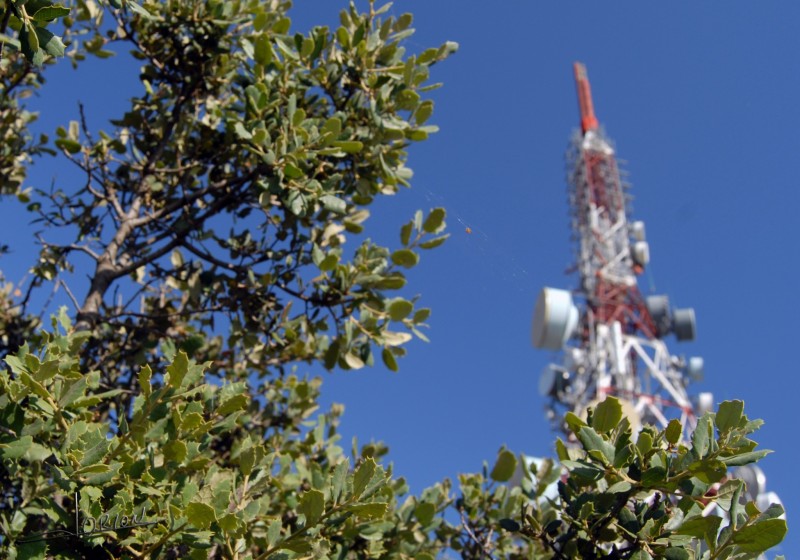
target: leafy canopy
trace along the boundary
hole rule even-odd
[[[293,32],[286,1],[94,1],[4,0],[0,8],[0,195],[20,200],[42,228],[41,249],[23,293],[6,284],[0,292],[0,352],[7,366],[0,373],[0,554],[11,559],[111,557],[120,558],[434,558],[449,550],[464,557],[752,558],[781,541],[787,529],[779,505],[763,511],[743,500],[743,482],[727,478],[728,467],[755,462],[764,455],[748,437],[760,424],[747,418],[736,400],[701,418],[690,443],[678,441],[684,427],[674,423],[662,431],[646,426],[636,439],[613,397],[586,418],[566,417],[575,441],[556,444],[562,468],[548,459],[533,467],[504,448],[482,473],[460,475],[457,491],[447,480],[414,496],[380,459],[388,450],[382,443],[354,446],[347,457],[336,432],[343,406],[318,411],[320,380],[297,375],[297,365],[318,363],[330,370],[372,366],[377,353],[392,371],[431,313],[407,293],[405,272],[446,239],[444,209],[416,213],[401,229],[396,247],[382,247],[366,237],[370,203],[411,185],[407,148],[433,134],[430,69],[457,49],[452,43],[410,54],[403,43],[413,32],[411,14],[394,15],[389,6],[344,9],[338,28]],[[105,131],[89,129],[82,111],[49,136],[33,137],[26,99],[43,85],[46,68],[64,55],[76,66],[88,56],[108,58],[125,49],[140,62],[140,89]],[[74,529],[75,511],[85,518],[146,516],[154,525],[36,541],[39,532]],[[50,190],[27,187],[27,167],[53,155],[80,170],[83,182],[57,180]],[[70,299],[46,330],[40,323],[42,294],[59,287]],[[88,272],[88,282],[75,281],[72,271]]]

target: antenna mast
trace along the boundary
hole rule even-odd
[[[703,358],[671,355],[664,339],[672,334],[677,341],[693,340],[696,334],[694,309],[672,309],[666,295],[641,296],[637,280],[650,260],[643,221],[630,221],[629,198],[626,193],[630,186],[623,181],[616,159],[613,144],[599,125],[595,115],[590,86],[585,65],[575,62],[574,72],[579,104],[581,129],[574,132],[566,156],[572,236],[575,241],[575,269],[579,276],[579,286],[573,291],[550,288],[542,288],[535,306],[532,337],[534,346],[560,352],[561,363],[550,363],[542,373],[539,384],[540,394],[549,398],[546,407],[548,418],[556,429],[569,434],[562,419],[567,410],[584,417],[588,407],[594,406],[610,394],[619,399],[635,434],[644,422],[665,428],[671,418],[678,417],[686,433],[693,430],[699,416],[712,409],[714,403],[712,393],[701,393],[691,400],[686,389],[690,382],[702,378]],[[775,493],[766,491],[766,476],[756,465],[745,465],[734,469],[734,475],[746,481],[748,497],[763,510],[780,500]]]
[[[702,376],[702,359],[671,355],[663,338],[673,333],[678,341],[695,339],[695,319],[693,309],[670,309],[667,296],[642,297],[636,280],[648,264],[649,252],[643,221],[630,221],[628,186],[622,179],[611,140],[606,137],[596,118],[586,68],[582,63],[574,63],[574,73],[579,103],[581,130],[574,133],[567,154],[567,177],[572,230],[576,245],[575,268],[579,274],[579,287],[572,292],[550,288],[543,288],[536,303],[533,328],[533,343],[535,347],[563,351],[561,364],[549,364],[540,381],[540,393],[550,397],[548,416],[557,428],[562,428],[561,419],[567,410],[579,415],[608,395],[614,395],[621,401],[631,424],[652,423],[666,427],[670,417],[678,417],[690,430],[696,422],[696,408],[700,413],[714,404],[710,393],[701,394],[698,403],[693,404],[685,390],[689,382]]]

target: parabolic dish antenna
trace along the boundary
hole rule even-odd
[[[573,303],[572,297],[569,291],[546,287],[542,289],[537,299],[534,311],[532,334],[532,342],[535,347],[556,350],[561,349],[574,331],[578,324],[579,314],[577,307]]]

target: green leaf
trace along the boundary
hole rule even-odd
[[[671,419],[665,431],[665,437],[668,442],[673,445],[677,444],[680,439],[682,432],[682,426],[680,421],[676,419]]]
[[[411,234],[413,230],[413,222],[410,222],[401,227],[401,242],[404,246],[408,246],[410,239]]]
[[[569,460],[569,454],[565,444],[559,437],[556,441],[556,445],[557,457],[561,461]]]
[[[742,417],[744,403],[740,400],[735,400],[731,401],[725,401],[720,404],[715,417],[715,424],[720,433],[726,432],[734,428],[738,427]]]
[[[666,479],[667,473],[666,469],[660,466],[653,466],[643,471],[641,478],[641,484],[646,487],[662,485]]]
[[[37,27],[36,26],[35,31],[41,48],[50,55],[56,57],[64,56],[66,48],[60,37],[57,36],[45,28]]]
[[[696,461],[689,465],[688,469],[692,474],[705,483],[714,483],[720,481],[727,473],[727,467],[723,462],[716,459],[706,459],[702,460]]]
[[[370,519],[375,519],[383,517],[387,511],[388,504],[384,502],[370,502],[372,503],[361,504],[357,504],[347,507],[347,511],[351,512],[358,516]]]
[[[304,121],[306,117],[306,113],[304,109],[298,108],[295,112],[292,119],[292,126],[296,127],[300,126]]]
[[[150,20],[156,20],[157,18],[151,14],[143,7],[137,4],[131,0],[126,1],[126,6],[133,12],[141,16],[145,19]]]
[[[273,520],[269,525],[267,532],[267,542],[269,546],[274,546],[275,542],[276,544],[280,538],[282,525],[281,519],[278,518]]]
[[[588,426],[584,426],[577,434],[579,439],[587,451],[599,451],[608,462],[613,462],[616,451],[613,445],[607,441],[592,428]]]
[[[287,204],[289,209],[294,215],[299,216],[304,215],[308,207],[308,202],[304,194],[297,190],[292,190],[287,197]],[[288,163],[283,171],[287,172],[291,169],[295,170],[299,174],[298,177],[302,175],[302,171]]]
[[[340,134],[342,129],[342,123],[340,118],[336,117],[329,117],[326,121],[322,128],[323,132],[329,132],[335,135]]]
[[[325,502],[324,495],[321,491],[312,489],[304,493],[298,506],[298,512],[306,516],[306,527],[310,527],[316,525],[324,512]]]
[[[42,541],[18,544],[16,546],[17,551],[16,560],[44,560],[47,556],[47,542],[43,540]]]
[[[431,312],[431,308],[421,308],[416,311],[413,316],[412,321],[416,324],[422,323],[430,317]]]
[[[246,476],[251,474],[254,466],[257,459],[257,448],[253,447],[249,447],[240,453],[239,462],[241,472]]]
[[[505,482],[511,479],[515,471],[517,463],[516,456],[511,451],[504,449],[499,454],[496,462],[489,476],[494,480],[500,482]]]
[[[721,459],[724,464],[729,467],[736,466],[740,466],[756,462],[772,452],[772,450],[762,450],[758,451],[747,452],[729,457],[722,457]]]
[[[620,446],[618,441],[617,444],[613,465],[613,466],[617,468],[622,468],[627,465],[628,465],[630,461],[634,454],[633,448],[635,447],[630,443]]]
[[[385,365],[390,371],[397,372],[399,368],[398,364],[394,355],[389,348],[384,348],[381,353],[382,359]]]
[[[785,515],[785,511],[782,505],[778,504],[772,503],[765,511],[758,516],[759,521],[766,519],[778,518]]]
[[[248,395],[244,394],[238,394],[223,402],[223,404],[216,409],[217,414],[225,416],[237,410],[245,409],[249,401]]]
[[[50,380],[58,373],[60,361],[56,360],[50,360],[43,363],[42,362],[34,375],[34,379],[39,382],[44,382]]]
[[[388,311],[390,318],[394,321],[400,321],[406,318],[413,310],[413,304],[405,299],[398,298],[391,301],[388,306]]]
[[[587,426],[585,421],[570,411],[565,414],[565,422],[571,431],[577,435],[582,427]]]
[[[124,392],[124,389],[115,389],[79,398],[74,401],[71,406],[74,408],[86,408],[94,406],[101,402],[102,402]]]
[[[418,245],[422,249],[432,249],[437,247],[443,244],[450,236],[450,234],[446,234],[423,242]]]
[[[767,519],[741,528],[733,533],[732,540],[741,550],[753,553],[759,554],[780,543],[785,537],[787,530],[786,520],[780,519]]]
[[[361,152],[363,149],[363,143],[359,141],[335,141],[331,143],[331,145],[340,149],[346,153],[350,153],[352,154]]]
[[[377,466],[373,458],[370,457],[363,461],[355,471],[353,481],[353,494],[356,498],[360,496],[375,473]]]
[[[571,474],[573,474],[580,479],[587,482],[594,482],[604,477],[604,470],[593,464],[584,461],[562,460],[562,465],[568,468]]]
[[[323,205],[325,209],[334,212],[341,214],[345,213],[347,209],[347,205],[345,201],[335,196],[331,195],[325,195],[320,197],[320,201]]]
[[[5,43],[10,45],[16,49],[20,50],[21,48],[20,41],[10,36],[0,32],[0,43]]]
[[[152,375],[152,371],[149,365],[144,365],[138,374],[138,378],[139,384],[142,390],[142,394],[146,397],[150,395],[152,390],[151,381]]]
[[[264,66],[269,65],[273,57],[273,53],[268,34],[261,34],[255,39],[254,46],[254,58],[256,62]]]
[[[239,121],[234,124],[234,131],[239,138],[246,140],[252,139],[252,135],[245,127],[243,123]]]
[[[39,52],[39,41],[33,25],[25,25],[20,29],[19,38],[22,52],[27,59],[38,66],[40,66],[43,61],[43,57]]]
[[[108,472],[112,469],[109,465],[102,463],[97,463],[95,464],[89,465],[82,467],[78,469],[73,472],[73,476],[77,476],[87,474],[95,474]]]
[[[622,418],[622,408],[618,399],[612,396],[608,396],[596,406],[592,418],[592,426],[598,433],[608,433],[618,425]]]
[[[703,539],[711,546],[715,544],[718,531],[722,520],[719,516],[714,515],[710,515],[705,517],[701,516],[696,516],[684,521],[674,533],[681,535],[688,535]]]
[[[25,450],[23,457],[24,458],[29,461],[34,462],[39,462],[43,461],[49,457],[53,454],[53,451],[42,445],[37,443],[34,443]]]
[[[362,369],[365,365],[364,361],[352,351],[348,351],[343,357],[344,360],[348,367],[352,369]]]
[[[181,385],[184,377],[188,371],[189,363],[188,357],[184,351],[179,351],[176,355],[172,363],[167,368],[167,375],[165,379],[165,383],[174,388],[179,388]]]
[[[608,493],[621,493],[628,492],[632,487],[631,483],[625,480],[621,480],[610,486],[607,490]]]
[[[689,560],[690,558],[689,552],[685,549],[681,547],[668,547],[664,552],[664,560]]]
[[[334,254],[329,254],[319,263],[319,267],[321,271],[331,271],[335,269],[339,262],[339,257]]]
[[[423,527],[427,527],[433,520],[436,512],[436,508],[434,504],[427,502],[422,502],[417,504],[414,510],[414,515]]]
[[[400,289],[405,286],[406,282],[405,278],[402,273],[396,272],[398,273],[393,273],[385,277],[379,281],[375,283],[375,288],[382,290],[395,290]]]
[[[48,390],[40,383],[27,373],[23,373],[19,376],[24,385],[31,389],[34,393],[40,397],[46,402],[50,397]]]
[[[392,262],[397,265],[407,268],[412,268],[417,264],[419,259],[418,255],[409,249],[399,249],[401,250],[394,251],[391,256]]]
[[[188,520],[192,525],[200,529],[208,529],[216,519],[215,510],[210,506],[204,503],[192,502],[186,507],[185,514]]]
[[[0,456],[1,456],[7,459],[19,459],[27,456],[30,450],[36,447],[35,455],[41,456],[41,449],[47,450],[43,446],[34,443],[32,436],[26,435],[12,442],[4,444],[0,444]]]
[[[708,454],[710,447],[710,441],[712,428],[710,415],[706,413],[699,419],[696,427],[692,435],[693,452],[695,457],[699,459],[703,458]]]
[[[17,356],[9,355],[4,358],[4,360],[9,366],[13,372],[17,374],[26,373],[30,373],[28,366],[21,360]]]
[[[181,423],[180,427],[182,431],[190,431],[200,425],[204,422],[203,416],[197,412],[191,412],[184,417]]]
[[[54,141],[57,148],[62,149],[71,154],[75,154],[81,150],[81,145],[78,141],[67,138],[60,138]]]
[[[444,218],[446,214],[444,208],[436,208],[431,210],[423,224],[423,230],[428,233],[439,233],[445,226]]]
[[[344,486],[349,468],[349,461],[345,458],[334,467],[331,484],[331,499],[334,504],[336,504],[341,496],[344,489]]]
[[[729,512],[730,526],[734,531],[740,524],[740,518],[739,513],[741,509],[741,505],[740,501],[741,495],[744,489],[744,483],[736,480],[727,482],[738,482],[730,499],[730,507],[726,510]],[[720,499],[721,493],[718,493],[717,503],[721,505],[725,498]]]
[[[187,446],[183,441],[177,440],[172,440],[163,447],[165,458],[169,461],[174,461],[180,464],[186,458],[187,452]]]
[[[85,393],[89,379],[89,375],[85,375],[74,381],[64,392],[63,390],[61,397],[58,402],[61,408],[66,408],[70,406],[86,394]]]
[[[737,479],[729,480],[722,484],[717,492],[716,499],[717,504],[725,511],[729,511],[731,507],[734,493],[741,489],[743,482]]]
[[[429,119],[433,112],[433,101],[427,100],[420,104],[414,114],[417,125],[422,125]]]
[[[239,524],[236,516],[232,514],[228,513],[219,519],[218,523],[221,529],[227,533],[231,533],[235,531]]]
[[[653,445],[653,438],[651,434],[647,432],[643,431],[638,436],[636,444],[637,448],[642,456],[646,456],[652,449]]]
[[[383,331],[381,334],[381,341],[388,346],[400,346],[412,340],[412,334],[405,332],[401,332]]]

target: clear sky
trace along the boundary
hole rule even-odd
[[[615,144],[633,183],[634,219],[645,220],[652,261],[639,286],[644,293],[667,293],[675,307],[695,307],[699,332],[695,343],[667,342],[673,353],[704,356],[706,376],[692,391],[713,391],[716,401],[741,397],[748,415],[767,422],[755,440],[776,452],[762,462],[769,490],[778,492],[788,511],[789,535],[777,552],[791,555],[800,551],[793,520],[800,505],[796,405],[800,365],[792,356],[798,342],[800,252],[798,248],[800,84],[800,4],[793,2],[616,2],[578,3],[533,1],[475,2],[399,0],[392,9],[395,14],[414,12],[416,32],[407,45],[415,51],[450,40],[460,43],[460,52],[434,69],[433,78],[446,86],[433,94],[440,133],[412,150],[413,188],[375,206],[366,231],[380,242],[397,243],[397,231],[416,209],[446,206],[452,240],[424,257],[410,274],[409,291],[433,309],[429,344],[413,341],[397,375],[380,368],[325,374],[324,403],[344,402],[345,448],[352,436],[387,441],[396,473],[407,477],[414,493],[442,478],[477,469],[503,445],[531,455],[554,455],[553,441],[537,390],[538,374],[555,355],[530,346],[530,322],[535,297],[542,286],[574,288],[577,278],[563,274],[571,262],[563,154],[571,131],[579,124],[571,62],[580,60],[587,64],[597,115]],[[50,131],[76,117],[76,99],[83,99],[94,127],[121,111],[137,86],[135,67],[121,59],[90,64],[77,74],[64,63],[49,72],[49,91],[32,105],[49,108],[40,125]],[[336,26],[343,1],[299,0],[293,12],[294,30],[304,31],[317,24]],[[0,232],[18,252],[0,263],[8,279],[19,279],[30,264],[17,216],[6,206]],[[46,187],[64,164],[48,161],[31,178]]]

